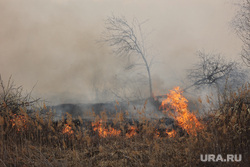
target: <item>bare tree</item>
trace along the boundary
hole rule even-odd
[[[151,68],[152,61],[149,62],[147,53],[145,47],[144,39],[145,39],[144,35],[141,29],[141,25],[144,23],[139,23],[136,18],[130,25],[128,22],[125,17],[118,17],[112,16],[107,19],[105,25],[106,31],[104,35],[104,42],[108,43],[111,47],[113,47],[115,53],[120,56],[124,56],[128,58],[132,56],[137,58],[137,60],[142,60],[142,63],[132,62],[134,63],[127,67],[128,68],[134,68],[135,66],[142,65],[146,68],[148,78],[150,97],[153,97],[153,95],[151,73],[150,66]]]
[[[234,29],[236,33],[242,41],[243,43],[242,49],[241,56],[246,65],[250,67],[250,0],[239,0],[238,3],[235,4],[240,7],[236,15],[232,21],[232,24]]]
[[[199,62],[193,66],[195,67],[194,68],[189,70],[188,73],[188,78],[193,84],[185,89],[186,90],[194,86],[194,87],[199,88],[206,85],[206,86],[210,86],[215,85],[218,89],[220,80],[224,79],[230,75],[236,68],[236,62],[228,62],[224,59],[218,54],[207,54],[200,51],[198,53],[199,58]]]
[[[194,68],[189,70],[188,73],[188,78],[192,83],[192,85],[184,89],[184,91],[192,87],[194,87],[198,89],[201,88],[216,86],[214,87],[218,90],[217,91],[218,104],[221,105],[224,99],[225,102],[226,95],[231,93],[235,91],[246,83],[248,82],[249,77],[247,71],[241,68],[237,62],[233,61],[227,61],[222,57],[218,54],[207,54],[199,51],[198,54],[199,58],[199,62],[194,65]]]

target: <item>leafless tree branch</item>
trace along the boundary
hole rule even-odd
[[[239,8],[239,9],[236,15],[232,21],[232,25],[236,33],[239,37],[243,43],[241,54],[242,59],[245,64],[249,67],[250,67],[250,0],[239,0],[236,4]]]
[[[120,56],[130,57],[131,55],[137,56],[142,60],[145,67],[147,71],[149,87],[150,97],[153,97],[152,84],[151,77],[150,64],[152,63],[149,64],[144,43],[144,36],[142,32],[141,25],[144,23],[139,23],[137,19],[133,19],[135,20],[130,25],[128,22],[125,17],[118,17],[112,16],[107,19],[105,24],[106,32],[104,35],[103,41],[107,43],[112,47],[113,47],[115,53]],[[135,63],[131,66],[127,68],[130,69],[134,67],[138,63]]]
[[[194,87],[199,88],[206,85],[209,86],[214,85],[218,86],[221,80],[234,76],[234,79],[238,78],[243,81],[245,77],[246,77],[244,73],[239,70],[238,71],[238,66],[236,62],[234,61],[228,61],[228,62],[218,54],[207,54],[200,51],[198,53],[199,59],[199,63],[195,64],[193,69],[188,70],[188,78],[193,84],[185,89],[186,90],[194,86]],[[237,76],[234,75],[236,74]]]

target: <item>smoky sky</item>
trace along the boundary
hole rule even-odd
[[[231,0],[128,0],[7,0],[0,0],[0,73],[5,81],[11,74],[17,85],[23,85],[25,90],[29,90],[37,83],[33,93],[34,96],[41,97],[54,103],[77,102],[90,102],[95,99],[95,95],[93,91],[93,87],[112,87],[113,82],[112,78],[121,68],[121,60],[113,54],[111,48],[104,44],[98,43],[104,30],[104,21],[109,15],[125,16],[129,22],[135,17],[141,21],[148,20],[142,27],[144,32],[147,36],[146,45],[149,54],[153,55],[155,64],[152,69],[153,83],[153,87],[155,94],[163,94],[176,85],[184,84],[182,81],[185,76],[185,71],[195,62],[196,58],[195,52],[198,50],[220,53],[229,59],[234,59],[238,57],[241,49],[241,43],[230,27],[230,21],[236,12]]]

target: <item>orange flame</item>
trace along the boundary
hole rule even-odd
[[[102,120],[101,120],[99,121],[98,121],[94,123],[92,121],[92,126],[94,131],[97,131],[99,136],[105,138],[109,136],[119,136],[121,132],[121,130],[117,130],[111,127],[108,129],[105,128],[102,123]]]
[[[72,135],[73,133],[72,127],[71,127],[67,124],[65,124],[65,127],[62,132],[63,134]]]
[[[13,118],[10,120],[12,127],[17,127],[17,131],[20,132],[22,130],[26,129],[27,127],[25,116],[21,115],[13,114]]]
[[[169,132],[167,131],[169,130],[166,130],[166,134],[167,134],[169,138],[172,138],[176,136],[176,132],[177,131],[173,130]]]
[[[160,136],[160,132],[156,130],[154,134],[154,138],[159,138]]]
[[[130,138],[136,135],[137,134],[136,129],[134,126],[130,126],[129,132],[127,134],[126,132],[126,137],[129,138]]]
[[[183,91],[181,91],[179,87],[175,87],[172,91],[171,89],[169,94],[167,94],[167,99],[163,100],[161,106],[161,108],[166,109],[165,113],[167,111],[167,107],[169,104],[169,109],[173,109],[175,111],[175,115],[170,113],[170,117],[171,116],[176,120],[180,127],[187,131],[188,134],[197,136],[197,131],[203,129],[203,126],[198,120],[194,114],[189,112],[187,102],[188,104],[188,100],[182,95]]]

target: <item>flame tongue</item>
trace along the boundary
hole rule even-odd
[[[126,137],[129,138],[130,138],[136,135],[137,134],[136,129],[134,126],[131,126],[128,133],[126,133]]]
[[[17,127],[17,131],[19,132],[27,128],[27,126],[26,122],[27,122],[25,118],[25,116],[21,115],[13,114],[12,117],[14,117],[10,120],[12,127]]]
[[[166,132],[169,138],[175,137],[176,136],[176,132],[177,131],[173,130],[169,132],[166,130]]]
[[[161,106],[161,108],[166,109],[165,112],[169,109],[172,109],[176,112],[170,114],[177,122],[180,127],[187,131],[188,134],[197,136],[197,131],[203,129],[203,125],[201,124],[193,113],[189,112],[187,102],[188,104],[188,100],[182,95],[183,91],[181,91],[179,87],[175,87],[173,90],[172,89],[168,95],[167,93],[167,99],[163,100]],[[168,106],[170,107],[165,107]]]
[[[99,136],[104,138],[110,136],[119,136],[121,132],[121,130],[117,130],[111,127],[108,129],[106,129],[102,123],[102,120],[98,121],[94,123],[92,123],[93,131],[97,131]]]
[[[72,135],[73,133],[72,127],[71,127],[67,124],[65,124],[65,128],[63,130],[63,134],[65,134]]]

